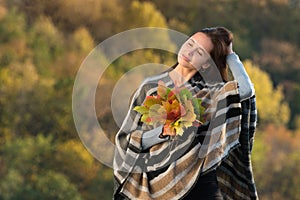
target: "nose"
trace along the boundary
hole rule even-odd
[[[192,48],[194,49],[190,49],[190,51],[188,53],[189,56],[193,56],[194,52],[198,49],[196,48]]]

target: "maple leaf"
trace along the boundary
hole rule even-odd
[[[170,88],[166,87],[163,81],[159,81],[158,83],[157,94],[158,98],[164,100],[166,100],[171,90]]]
[[[178,135],[182,135],[185,129],[192,126],[199,126],[203,123],[200,120],[205,109],[201,106],[202,100],[192,96],[194,95],[185,87],[174,87],[173,89],[166,87],[162,81],[158,81],[157,96],[147,96],[142,106],[137,106],[133,109],[138,112],[142,115],[141,121],[149,125],[164,125],[164,133],[173,136]]]
[[[148,116],[151,120],[151,122],[153,125],[158,124],[164,124],[166,120],[166,116],[167,116],[165,108],[162,105],[156,104],[150,107]]]

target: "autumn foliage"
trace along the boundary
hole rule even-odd
[[[72,116],[72,93],[75,76],[83,60],[96,45],[113,35],[130,28],[145,27],[156,27],[171,28],[189,35],[202,28],[221,25],[230,29],[234,35],[234,49],[242,60],[254,84],[256,92],[258,112],[258,125],[252,155],[253,168],[260,199],[300,199],[300,153],[300,78],[300,55],[299,2],[292,0],[254,0],[238,1],[234,0],[222,1],[213,0],[207,1],[191,0],[180,1],[168,0],[139,1],[135,0],[21,0],[0,0],[0,200],[27,199],[112,199],[113,179],[112,170],[95,159],[84,147],[77,134]],[[147,63],[159,63],[170,66],[176,63],[176,56],[170,53],[152,49],[142,49],[121,56],[110,65],[99,82],[95,99],[97,116],[112,142],[118,129],[112,115],[110,98],[115,84],[127,72],[137,66]],[[138,86],[143,77],[136,77],[129,83]],[[173,113],[171,104],[166,106],[169,113],[178,114],[178,110]],[[172,45],[173,38],[163,34],[162,39],[168,39]]]

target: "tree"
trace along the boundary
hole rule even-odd
[[[55,160],[52,159],[56,151],[56,146],[51,137],[44,137],[40,135],[35,138],[31,137],[20,138],[12,140],[7,140],[5,144],[1,147],[0,152],[1,158],[0,156],[1,165],[5,165],[5,168],[1,170],[0,175],[2,177],[0,181],[0,199],[37,199],[81,199],[81,196],[76,186],[70,182],[68,177],[58,171],[54,171],[51,169]]]
[[[150,2],[146,2],[132,1],[128,9],[128,13],[125,17],[124,21],[128,21],[130,26],[126,28],[146,27],[167,27],[167,25],[164,17],[156,8],[154,4]]]
[[[62,143],[53,140],[51,136],[46,137],[41,135],[34,137],[30,136],[13,139],[7,139],[5,144],[0,147],[0,160],[1,164],[0,173],[0,199],[78,199],[89,196],[87,192],[92,187],[91,184],[102,177],[97,176],[104,173],[104,171],[99,171],[100,166],[93,158],[80,142],[72,140]],[[109,175],[106,182],[98,186],[104,188],[106,183],[112,181],[112,177]],[[106,169],[106,177],[109,170]]]
[[[56,28],[51,19],[43,16],[40,16],[36,21],[32,27],[28,35],[29,44],[32,50],[32,58],[33,62],[37,68],[38,72],[44,76],[49,76],[51,71],[50,70],[51,65],[63,52],[64,43],[64,39],[61,32]]]
[[[254,56],[254,62],[258,64],[264,70],[269,73],[275,85],[282,85],[284,94],[286,99],[290,106],[291,110],[291,119],[289,123],[289,127],[295,128],[295,123],[296,117],[299,113],[300,109],[297,104],[293,103],[299,101],[299,94],[298,90],[299,86],[300,66],[300,62],[299,55],[300,57],[299,49],[296,45],[286,41],[279,41],[274,39],[266,38],[261,43],[262,51]]]
[[[53,162],[52,168],[67,176],[74,183],[75,183],[80,191],[84,191],[89,183],[95,178],[99,168],[99,165],[95,163],[95,161],[91,155],[83,145],[83,144],[75,140],[68,140],[67,142],[61,143],[57,145],[56,153],[53,157]]]
[[[288,125],[289,125],[290,128],[295,129],[299,129],[300,127],[300,106],[298,103],[294,103],[300,101],[300,84],[298,84],[294,82],[288,81],[286,81],[282,84],[284,84],[286,100],[288,101],[292,112],[291,113],[291,119]]]
[[[300,193],[298,187],[300,183],[298,176],[294,175],[300,173],[300,148],[299,144],[300,132],[292,132],[281,126],[268,125],[264,129],[260,129],[256,134],[255,144],[253,150],[252,156],[253,164],[253,169],[260,199],[272,199],[276,200],[285,199],[291,199],[300,200]]]
[[[280,41],[273,39],[265,38],[267,39],[263,39],[261,43],[262,51],[254,56],[254,62],[261,66],[263,70],[269,73],[273,80],[276,85],[281,83],[287,80],[295,82],[299,82],[300,70],[300,52],[296,45],[286,41]]]
[[[7,200],[27,199],[36,200],[42,199],[49,200],[54,199],[63,200],[68,199],[81,200],[82,198],[75,185],[71,184],[66,176],[62,174],[56,172],[50,171],[45,172],[45,174],[32,174],[35,180],[28,180],[17,170],[11,169],[13,170],[8,170],[7,174],[2,178],[0,185],[0,199]]]
[[[78,52],[83,53],[87,55],[95,46],[94,45],[94,41],[92,37],[87,29],[83,27],[79,27],[81,28],[76,29],[72,36],[72,45],[74,49],[73,50]]]
[[[272,82],[269,75],[265,72],[261,70],[258,66],[254,65],[250,60],[245,60],[244,65],[254,85],[256,95],[257,99],[257,105],[259,121],[260,124],[272,123],[286,125],[290,118],[290,111],[289,107],[287,103],[284,99],[283,91],[282,90],[282,86],[278,86],[275,90],[273,87]]]
[[[0,21],[0,45],[1,43],[0,50],[0,68],[8,65],[13,62],[23,62],[30,55],[31,51],[27,48],[26,33],[26,23],[23,15],[18,13],[15,8],[6,12]]]

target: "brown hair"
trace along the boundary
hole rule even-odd
[[[200,32],[205,33],[211,40],[213,44],[213,49],[210,54],[210,55],[214,61],[218,68],[224,81],[228,81],[228,75],[226,61],[226,57],[228,53],[228,47],[232,41],[233,39],[233,34],[227,29],[223,27],[215,27],[211,28],[207,28],[200,30]]]

